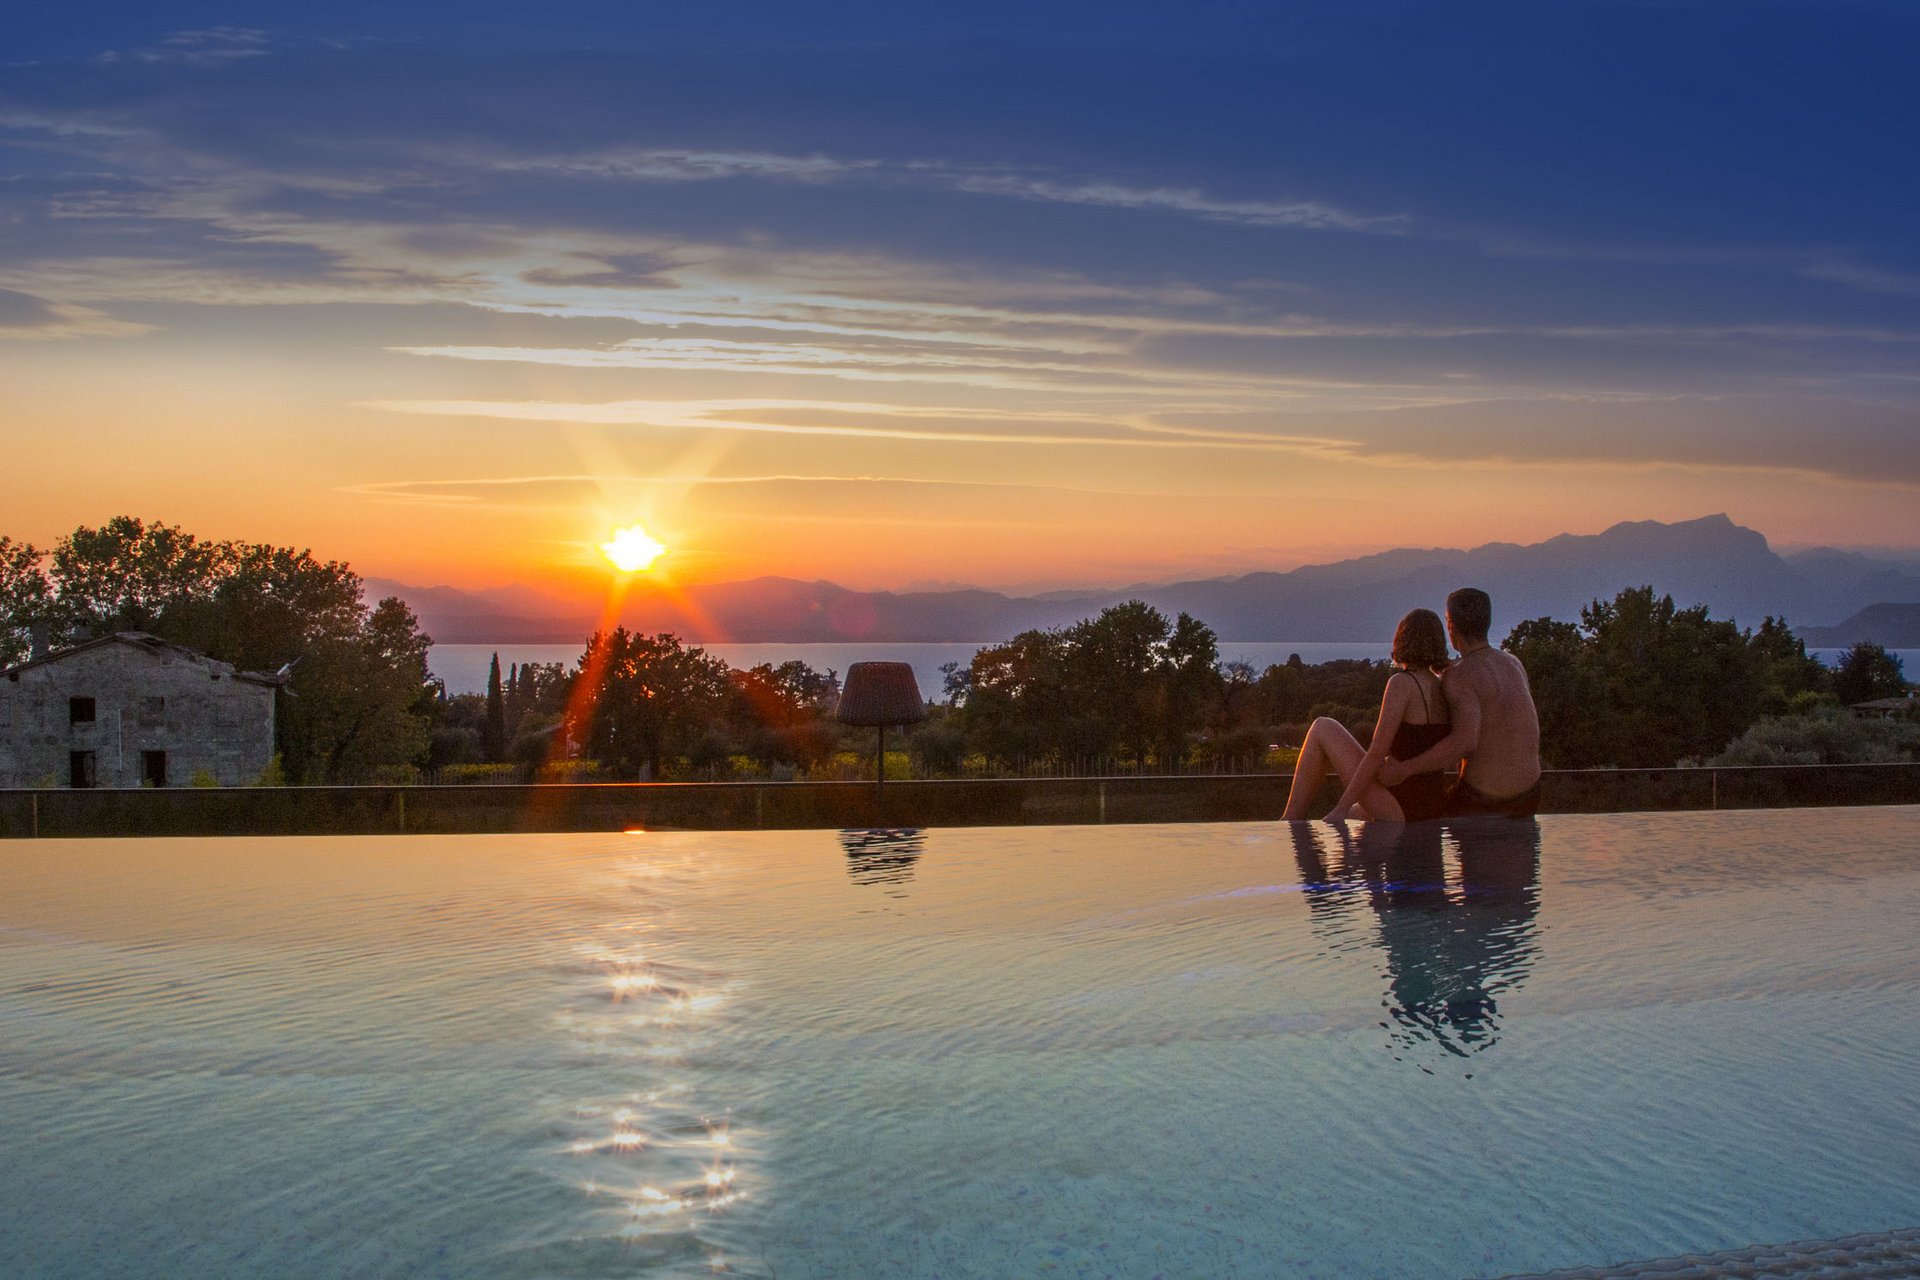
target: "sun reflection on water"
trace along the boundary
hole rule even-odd
[[[602,925],[570,943],[572,962],[562,964],[570,997],[554,1014],[556,1028],[582,1055],[630,1060],[637,1087],[615,1096],[581,1100],[566,1110],[558,1150],[568,1172],[554,1171],[599,1205],[595,1215],[616,1215],[601,1228],[610,1236],[625,1240],[682,1235],[697,1240],[714,1272],[733,1270],[707,1233],[711,1219],[747,1198],[754,1163],[751,1134],[736,1126],[730,1109],[700,1095],[680,1074],[692,1057],[715,1043],[733,1017],[733,982],[685,962],[685,947],[675,942],[669,905],[682,882],[703,875],[703,868],[667,855],[621,859],[604,883],[615,908]]]

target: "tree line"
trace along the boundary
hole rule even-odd
[[[177,527],[123,516],[64,536],[47,552],[0,535],[0,666],[28,658],[36,631],[58,643],[126,631],[142,631],[252,671],[290,670],[276,705],[276,761],[269,780],[294,782],[377,781],[406,778],[429,744],[432,692],[427,673],[428,638],[398,598],[364,603],[362,580],[343,562],[318,560],[308,551],[246,542],[201,540]]]
[[[250,670],[291,669],[276,714],[279,777],[291,782],[370,782],[418,779],[856,777],[870,767],[870,734],[835,722],[838,676],[797,661],[738,669],[670,634],[643,635],[621,627],[591,636],[575,664],[491,665],[486,693],[450,695],[428,672],[429,639],[399,599],[364,603],[362,580],[345,564],[262,544],[201,541],[175,527],[120,516],[97,529],[78,528],[47,552],[0,536],[0,666],[24,659],[36,626],[64,639],[140,629]],[[1304,664],[1297,655],[1263,670],[1220,659],[1217,635],[1202,621],[1131,600],[1064,628],[1029,630],[949,667],[889,771],[933,775],[1284,768],[1312,719],[1331,715],[1368,740],[1391,665],[1363,659]],[[1750,631],[1640,586],[1587,606],[1577,623],[1539,617],[1519,623],[1502,644],[1526,665],[1540,711],[1548,767],[1663,766],[1681,762],[1794,763],[1911,758],[1920,750],[1920,723],[1859,719],[1846,706],[1906,689],[1899,662],[1877,645],[1859,645],[1830,672],[1777,617]]]

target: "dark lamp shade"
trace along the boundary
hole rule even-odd
[[[839,722],[860,726],[890,726],[910,724],[923,720],[926,714],[911,665],[903,662],[860,662],[849,665],[836,711]]]

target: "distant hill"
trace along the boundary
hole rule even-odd
[[[1705,603],[1715,616],[1754,626],[1767,615],[1783,616],[1805,632],[1812,620],[1847,617],[1879,601],[1920,598],[1920,569],[1824,549],[1784,558],[1771,550],[1762,534],[1716,515],[1679,523],[1627,522],[1595,535],[1563,535],[1532,545],[1493,543],[1471,549],[1404,549],[1296,570],[1111,590],[1015,597],[982,589],[890,592],[853,591],[830,582],[771,577],[694,587],[676,598],[642,587],[629,597],[623,615],[628,625],[647,631],[671,631],[692,642],[920,642],[1001,640],[1029,628],[1065,625],[1129,598],[1139,598],[1170,614],[1183,610],[1210,624],[1225,641],[1338,642],[1386,638],[1406,610],[1422,605],[1439,610],[1448,591],[1460,585],[1480,585],[1494,597],[1496,635],[1525,619],[1546,615],[1571,621],[1594,599],[1610,599],[1625,587],[1650,584],[1685,606]],[[380,581],[368,591],[406,598],[429,634],[442,643],[574,643],[591,631],[593,617],[524,592],[467,593]]]
[[[1798,633],[1811,648],[1846,648],[1862,641],[1876,643],[1888,649],[1920,649],[1920,603],[1880,603],[1869,606],[1834,626],[1799,628]]]

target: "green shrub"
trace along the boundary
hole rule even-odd
[[[923,727],[914,733],[909,740],[909,750],[924,774],[932,776],[951,776],[958,773],[966,754],[967,742],[966,735],[956,727],[944,722]]]
[[[585,783],[602,781],[600,762],[595,760],[577,759],[553,761],[542,765],[535,772],[535,781],[541,783]]]
[[[1262,759],[1263,766],[1276,772],[1289,773],[1296,767],[1300,754],[1300,747],[1275,747],[1266,752]]]
[[[1820,765],[1899,762],[1920,756],[1920,725],[1903,720],[1859,717],[1845,708],[1828,705],[1801,714],[1766,718],[1755,723],[1706,764],[1718,766],[1770,765]]]

